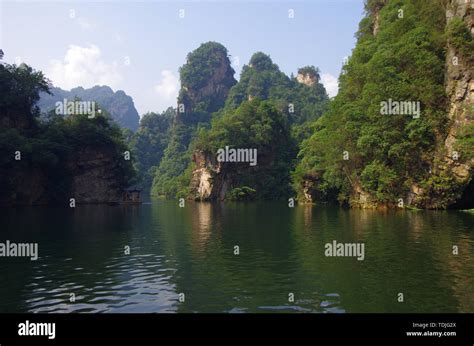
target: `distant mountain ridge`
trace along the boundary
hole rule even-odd
[[[40,93],[40,99],[37,104],[42,112],[48,112],[55,108],[55,103],[64,99],[72,100],[76,97],[86,101],[94,101],[107,110],[115,121],[122,127],[135,131],[138,129],[140,117],[135,107],[132,97],[128,95],[122,90],[113,91],[109,86],[95,86],[91,88],[85,89],[81,87],[74,88],[69,91],[56,87],[51,87],[51,95],[44,93]]]

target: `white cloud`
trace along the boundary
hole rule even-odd
[[[107,85],[115,89],[120,84],[122,77],[118,70],[118,64],[115,62],[111,63],[107,63],[103,61],[100,49],[94,45],[87,47],[82,47],[75,45],[70,45],[62,61],[54,59],[50,61],[49,69],[47,71],[47,76],[52,80],[54,85],[62,88],[69,89],[79,86],[87,88],[97,85]]]
[[[331,97],[336,96],[338,92],[338,79],[332,75],[327,73],[323,73],[321,76],[321,81],[325,88],[330,98]]]
[[[167,70],[162,70],[161,73],[162,78],[158,84],[154,88],[155,92],[163,99],[167,101],[175,100],[178,94],[179,86],[179,81],[177,77],[171,71]]]

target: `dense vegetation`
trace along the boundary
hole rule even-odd
[[[191,156],[190,144],[199,128],[209,126],[212,113],[216,111],[223,106],[229,90],[236,82],[233,76],[234,72],[230,65],[227,49],[219,43],[213,42],[208,42],[203,44],[187,56],[187,63],[180,68],[180,77],[182,85],[178,98],[178,105],[177,114],[174,122],[170,129],[169,140],[161,161],[157,163],[157,168],[154,172],[154,178],[151,191],[153,195],[172,197],[185,194],[189,185],[190,172]]]
[[[62,118],[52,115],[45,121],[36,121],[39,111],[35,106],[39,94],[47,94],[50,86],[42,74],[25,67],[21,69],[6,65],[2,69],[2,101],[8,125],[0,134],[1,144],[10,149],[17,148],[28,154],[23,166],[36,164],[44,170],[55,169],[51,176],[60,182],[62,176],[68,177],[63,163],[70,153],[86,143],[113,148],[116,155],[126,149],[123,139],[123,133],[131,150],[140,185],[156,196],[199,198],[195,184],[196,153],[201,152],[206,159],[216,157],[218,150],[226,147],[256,149],[258,153],[258,165],[228,162],[217,165],[214,159],[204,163],[212,173],[211,185],[220,178],[226,180],[226,198],[232,200],[269,199],[286,198],[297,195],[300,200],[338,201],[343,204],[371,206],[395,206],[401,199],[409,202],[418,197],[417,204],[444,208],[459,200],[463,191],[471,191],[456,180],[447,165],[445,141],[454,124],[447,115],[453,101],[448,99],[446,85],[448,50],[454,48],[466,67],[473,63],[474,40],[464,21],[458,17],[446,22],[446,5],[444,1],[400,0],[367,0],[365,5],[366,15],[361,21],[356,35],[357,43],[339,78],[339,94],[330,101],[320,80],[320,70],[312,65],[297,69],[297,76],[287,76],[264,52],[256,52],[242,69],[239,82],[235,80],[227,49],[217,42],[206,42],[188,55],[186,62],[180,69],[181,87],[175,108],[171,107],[161,114],[149,113],[143,116],[138,131],[123,130],[111,125],[106,112],[92,121],[78,115]],[[456,164],[469,166],[474,152],[474,126],[467,122],[455,135],[451,150],[459,151],[460,159]],[[408,102],[413,108],[410,112],[396,111],[387,114],[382,105],[393,102]],[[120,167],[124,184],[132,182],[132,169],[129,162]],[[468,104],[464,114],[472,117],[472,104]],[[1,167],[9,166],[10,159],[2,158]],[[29,116],[11,116],[12,111]],[[436,199],[436,203],[424,203],[429,199]]]
[[[81,162],[74,162],[75,154],[86,148],[92,148],[95,152],[104,153],[114,162],[113,172],[118,188],[127,186],[134,179],[134,172],[130,161],[123,160],[123,153],[127,150],[119,127],[112,123],[106,111],[91,118],[84,114],[74,114],[64,117],[51,112],[46,120],[39,120],[39,110],[36,105],[40,92],[48,92],[50,85],[43,74],[24,64],[18,66],[5,64],[0,66],[0,140],[0,146],[4,152],[0,161],[0,190],[2,194],[0,199],[2,203],[46,203],[65,202],[70,196],[70,180],[75,174],[74,167]],[[22,191],[25,182],[20,180],[25,177],[38,180],[39,188],[44,188],[46,195],[40,196],[38,200],[31,200],[30,191]],[[15,159],[17,153],[20,153],[19,159]]]
[[[257,52],[251,58],[248,65],[243,66],[239,83],[230,90],[229,96],[226,102],[226,108],[236,108],[243,102],[253,98],[268,99],[272,100],[279,108],[283,112],[288,116],[290,122],[300,124],[306,121],[315,119],[320,116],[326,109],[328,102],[326,92],[322,84],[318,82],[320,78],[318,69],[313,66],[307,66],[298,70],[298,74],[310,76],[315,84],[307,85],[298,82],[296,78],[286,76],[272,60],[269,56],[261,52]]]
[[[193,147],[215,154],[219,149],[227,146],[231,148],[256,149],[258,164],[254,166],[249,165],[249,162],[225,163],[225,169],[234,189],[230,191],[229,199],[245,199],[256,198],[273,199],[288,196],[290,192],[289,170],[296,153],[296,146],[291,136],[288,118],[270,101],[262,101],[259,97],[249,101],[245,101],[235,110],[227,110],[213,120],[211,129],[207,131],[201,131]]]
[[[193,126],[186,125],[181,123],[177,123],[171,128],[170,140],[164,152],[164,156],[155,172],[152,188],[152,195],[172,197],[185,195],[189,184],[190,179],[189,172],[185,170],[191,163],[191,152],[189,145],[196,130]]]
[[[170,107],[162,113],[155,113],[151,112],[144,115],[141,119],[139,128],[137,132],[125,131],[127,141],[131,149],[135,168],[138,173],[137,180],[141,187],[145,189],[144,193],[149,193],[157,167],[162,159],[170,141],[172,124],[173,120],[176,116],[176,109]]]
[[[226,147],[256,149],[258,154],[258,164],[253,167],[246,163],[225,163],[224,169],[231,186],[226,198],[234,200],[241,199],[267,199],[284,198],[291,195],[290,172],[294,167],[298,143],[309,134],[308,130],[310,122],[318,118],[325,110],[329,101],[325,89],[319,81],[319,72],[314,66],[308,66],[297,71],[302,76],[307,76],[311,79],[308,84],[299,83],[296,78],[286,76],[272,60],[269,56],[261,52],[257,52],[251,58],[248,65],[243,66],[240,80],[230,91],[224,108],[215,114],[209,130],[202,129],[193,145],[193,149],[215,154],[218,149]]]
[[[180,78],[182,86],[179,93],[178,100],[178,105],[183,105],[185,109],[179,110],[179,121],[188,125],[208,124],[212,113],[222,108],[226,99],[229,90],[236,82],[234,75],[235,72],[231,66],[227,49],[219,43],[215,42],[208,42],[200,45],[196,50],[188,54],[186,64],[180,68]]]
[[[368,1],[366,6],[367,16],[362,20],[357,34],[358,42],[348,63],[340,76],[340,89],[328,112],[315,123],[315,133],[302,144],[299,163],[293,174],[294,187],[301,195],[306,181],[314,181],[314,195],[336,197],[342,202],[352,202],[353,194],[359,188],[371,195],[377,203],[395,204],[398,199],[407,195],[416,181],[426,190],[441,189],[445,192],[444,197],[448,200],[455,191],[453,178],[430,171],[436,145],[446,132],[447,120],[446,114],[447,104],[444,86],[445,46],[445,9],[440,1],[399,0],[387,2],[382,8],[383,1]],[[390,99],[421,102],[421,114],[419,118],[404,114],[381,115],[381,103]],[[447,33],[453,32],[466,37],[458,22],[453,22]],[[379,32],[374,36],[374,14],[379,11]],[[452,39],[455,44],[465,45],[466,39]],[[472,148],[472,137],[463,142]],[[403,8],[403,17],[399,16]]]
[[[189,197],[191,176],[194,165],[191,154],[196,150],[202,150],[215,154],[216,150],[226,146],[238,148],[254,148],[258,150],[259,164],[255,167],[244,167],[237,165],[227,165],[226,172],[232,171],[232,190],[228,194],[230,199],[277,198],[289,195],[291,187],[289,173],[293,169],[297,151],[297,143],[309,135],[308,124],[323,113],[329,102],[325,89],[319,81],[319,72],[314,66],[308,66],[297,71],[311,78],[308,85],[298,82],[296,78],[285,76],[267,54],[257,52],[251,58],[249,64],[244,66],[239,83],[235,83],[226,50],[223,46],[214,42],[210,42],[200,46],[197,50],[188,55],[187,63],[180,69],[182,86],[177,105],[184,104],[185,111],[177,114],[176,121],[170,128],[168,145],[158,167],[154,171],[155,175],[152,188],[152,194],[157,195]]]

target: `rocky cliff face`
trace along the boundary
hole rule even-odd
[[[233,76],[234,72],[231,66],[227,50],[222,44],[215,42],[202,43],[198,48],[187,55],[187,61],[180,69],[180,76],[181,86],[177,102],[177,112],[170,129],[170,139],[159,167],[154,176],[151,193],[155,195],[176,196],[178,190],[184,189],[178,177],[184,173],[186,168],[190,163],[189,146],[196,132],[198,124],[208,124],[211,119],[211,114],[222,108],[230,89],[236,82]],[[201,189],[206,190],[207,178],[202,179]],[[176,164],[177,160],[181,164]]]
[[[183,91],[182,96],[186,109],[192,112],[200,102],[211,99],[205,110],[208,112],[215,112],[223,106],[231,86],[235,84],[233,76],[234,72],[230,65],[228,58],[225,56],[219,55],[216,65],[212,72],[212,75],[202,87],[196,88],[191,85],[182,85]]]
[[[203,201],[210,200],[224,200],[226,194],[231,184],[230,176],[226,175],[223,169],[223,164],[216,161],[215,157],[211,154],[197,149],[193,154],[193,161],[195,164],[195,168],[192,173],[192,177],[190,185],[191,189],[190,193],[192,198]]]
[[[457,195],[448,201],[447,204],[461,207],[465,204],[472,208],[473,190],[472,168],[474,164],[474,156],[464,157],[457,149],[457,142],[467,128],[474,125],[474,62],[472,56],[467,56],[448,43],[446,58],[446,70],[445,79],[446,93],[449,105],[447,112],[449,123],[446,136],[438,144],[431,172],[433,174],[452,177],[457,187]],[[456,18],[461,18],[471,33],[474,34],[474,4],[461,0],[450,0],[447,6],[446,14],[447,25]],[[425,208],[434,209],[446,206],[439,204],[444,191],[428,194],[425,190],[414,184],[408,200],[415,205]]]
[[[1,134],[5,136],[10,136],[15,143],[10,148],[5,148],[6,154],[0,165],[0,206],[35,205],[57,204],[65,206],[69,205],[70,198],[74,198],[76,204],[87,203],[99,203],[120,202],[122,191],[126,186],[123,167],[120,167],[120,157],[114,144],[103,145],[87,143],[80,145],[72,145],[83,140],[76,137],[70,137],[65,141],[61,141],[63,136],[71,136],[71,132],[61,132],[56,128],[58,138],[54,137],[41,137],[43,128],[36,123],[28,109],[22,111],[21,107],[12,107],[13,111],[0,112]],[[20,155],[18,160],[15,158],[17,151]],[[72,132],[77,136],[78,132]]]
[[[375,37],[378,34],[380,26],[380,11],[382,7],[386,4],[386,0],[379,0],[376,4],[374,8],[373,15],[372,29],[372,33]]]
[[[33,205],[45,205],[49,204],[62,205],[68,206],[70,198],[74,198],[76,204],[104,203],[113,203],[121,201],[121,192],[125,187],[119,174],[120,170],[117,166],[117,161],[113,159],[113,155],[106,149],[100,149],[89,147],[72,154],[68,161],[64,163],[66,176],[61,176],[62,181],[57,181],[48,175],[48,171],[41,167],[34,166],[24,169],[1,170],[2,177],[0,181],[3,191],[0,197],[0,206]]]
[[[105,148],[86,147],[74,153],[70,158],[67,164],[69,171],[73,173],[71,180],[69,194],[78,204],[99,203],[106,203],[117,202],[121,200],[121,194],[124,187],[119,174],[120,170],[118,165],[116,156],[112,150]]]
[[[426,209],[440,209],[452,207],[461,208],[472,208],[474,204],[474,181],[472,177],[474,160],[473,152],[474,148],[465,148],[462,154],[458,147],[462,137],[472,136],[471,132],[474,120],[474,60],[471,52],[467,54],[451,44],[448,37],[446,45],[445,78],[446,110],[447,125],[443,133],[439,132],[427,179],[431,185],[417,181],[411,185],[410,190],[406,196],[400,196],[403,204]],[[474,5],[472,1],[458,0],[446,0],[445,5],[446,29],[452,21],[461,19],[470,33],[474,36]],[[364,191],[357,177],[349,179],[352,186],[352,192],[349,200],[350,206],[364,208],[389,208],[398,206],[397,200],[385,203],[378,202],[375,197]],[[380,12],[387,3],[385,0],[373,0],[370,13],[371,17],[371,34],[376,36],[380,29]],[[303,197],[308,202],[313,202],[319,198],[314,190],[319,181],[309,177],[302,182]]]
[[[309,86],[313,86],[314,84],[318,83],[318,80],[316,76],[309,73],[298,73],[296,78],[299,83]]]
[[[0,169],[0,187],[3,191],[0,195],[0,206],[25,205],[47,204],[48,200],[47,188],[48,184],[48,178],[44,171],[38,168],[26,169],[12,169],[8,170]]]
[[[234,71],[231,65],[226,48],[220,44],[215,42],[208,42],[203,44],[188,55],[186,64],[181,67],[180,71],[181,87],[178,99],[178,114],[177,121],[192,122],[208,121],[210,119],[200,119],[199,117],[207,116],[223,107],[231,87],[237,82],[234,78]],[[199,118],[193,120],[193,115]],[[180,106],[184,106],[183,110]]]
[[[472,56],[467,56],[458,51],[451,45],[449,45],[446,60],[447,73],[446,74],[446,90],[450,103],[448,116],[451,121],[451,125],[449,129],[448,134],[443,144],[445,150],[439,150],[444,153],[443,159],[445,167],[440,166],[439,169],[446,169],[451,171],[457,183],[463,188],[467,189],[470,183],[472,191],[472,168],[474,165],[474,154],[470,158],[456,157],[460,153],[455,153],[457,139],[463,134],[463,130],[474,125],[474,60]],[[474,35],[474,3],[460,0],[451,0],[451,7],[448,7],[446,15],[448,23],[455,17],[462,18],[472,35]]]

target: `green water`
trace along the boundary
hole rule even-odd
[[[455,211],[394,211],[348,210],[332,206],[298,206],[290,209],[284,202],[211,204],[189,202],[181,209],[176,201],[157,200],[138,206],[79,206],[73,209],[45,207],[2,209],[0,220],[0,241],[37,242],[39,247],[39,260],[0,257],[0,312],[319,312],[474,312],[474,214]],[[361,262],[354,257],[325,257],[325,244],[333,241],[365,243],[365,258]],[[459,255],[453,255],[453,244],[459,248]],[[184,293],[184,302],[179,302],[179,293]],[[403,293],[403,302],[398,301],[398,293]],[[130,255],[125,254],[126,245],[130,247]],[[239,246],[239,254],[235,255],[235,246]],[[294,294],[294,301],[289,301],[290,293]]]

